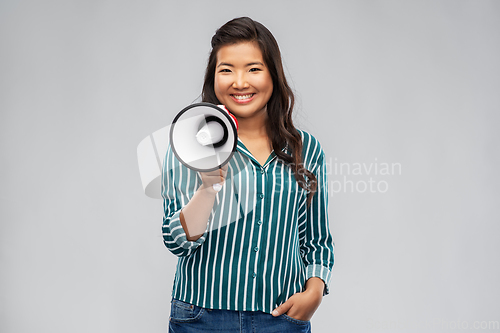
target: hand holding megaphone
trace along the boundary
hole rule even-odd
[[[142,140],[138,147],[138,153],[139,169],[145,193],[149,196],[155,198],[160,198],[160,186],[162,170],[165,154],[170,143],[173,152],[179,161],[186,167],[204,174],[204,184],[210,184],[217,193],[222,187],[227,171],[227,164],[236,150],[238,134],[237,134],[238,124],[236,118],[222,105],[215,105],[203,102],[190,105],[179,112],[176,116],[171,126],[164,127]]]
[[[206,189],[212,189],[216,192],[219,192],[221,190],[226,177],[228,168],[228,163],[219,168],[219,169],[208,172],[199,172],[202,179],[202,187]]]
[[[170,134],[172,149],[179,161],[186,166],[191,169],[199,172],[202,178],[204,188],[212,187],[215,192],[219,192],[222,188],[228,168],[227,164],[231,158],[236,149],[237,141],[237,132],[238,124],[235,117],[222,105],[218,106],[207,103],[198,103],[189,106],[178,113],[173,122]]]

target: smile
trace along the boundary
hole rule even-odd
[[[249,101],[252,100],[252,99],[255,94],[253,93],[249,94],[241,95],[237,95],[231,94],[232,99],[239,103],[244,103]]]

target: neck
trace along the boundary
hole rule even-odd
[[[268,120],[267,108],[264,108],[259,112],[253,115],[252,117],[246,118],[237,117],[238,125],[239,125],[238,134],[239,137],[253,138],[265,136],[267,137],[267,129],[266,125]]]

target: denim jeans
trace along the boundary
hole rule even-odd
[[[171,304],[171,311],[169,323],[169,333],[176,333],[218,332],[258,333],[292,333],[296,332],[311,333],[311,325],[310,321],[304,321],[292,318],[284,314],[280,316],[275,317],[270,314],[259,311],[240,311],[209,309],[190,304],[176,299],[172,299]]]

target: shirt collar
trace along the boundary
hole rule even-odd
[[[241,141],[239,137],[238,136],[237,146],[237,150],[241,152],[244,156],[245,155],[260,166],[260,164],[254,157],[251,153],[245,146],[243,142]],[[277,156],[273,149],[270,156],[266,162],[262,167],[264,168],[272,162]],[[286,153],[289,154],[289,147],[287,143],[281,150]]]

